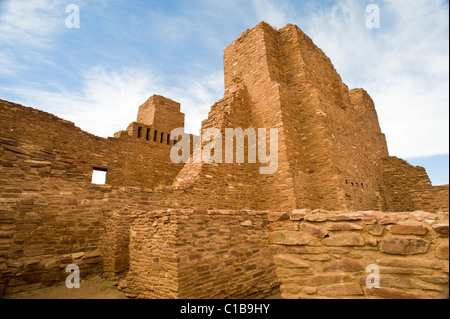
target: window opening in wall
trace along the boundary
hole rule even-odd
[[[154,136],[153,141],[156,142],[157,136],[157,132],[159,131],[155,130],[154,132]]]
[[[138,138],[141,138],[142,131],[142,127],[138,127]]]
[[[167,145],[170,145],[170,139],[171,135],[169,133],[167,136]]]
[[[146,134],[146,140],[149,140],[150,138],[150,130],[148,127]]]
[[[164,133],[161,133],[160,143],[163,143],[163,137]]]
[[[91,183],[94,184],[101,185],[105,185],[106,183],[106,181],[107,169],[94,168],[93,170],[92,179]]]

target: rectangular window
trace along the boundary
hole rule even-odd
[[[157,139],[157,132],[159,131],[155,130],[154,133],[154,138],[153,139],[155,143]]]
[[[169,133],[167,136],[167,145],[170,145],[170,137],[171,137]]]
[[[146,140],[149,140],[150,138],[150,130],[148,127],[146,134]]]
[[[107,169],[103,169],[95,168],[93,169],[92,180],[92,184],[105,185],[106,183],[106,181]]]
[[[141,138],[142,131],[142,127],[138,127],[138,138]]]
[[[164,133],[161,133],[160,143],[163,143],[163,137]]]

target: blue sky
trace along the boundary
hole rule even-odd
[[[406,159],[412,164],[424,166],[435,185],[448,183],[449,123],[449,2],[441,0],[235,0],[222,1],[206,0],[139,1],[110,0],[0,0],[0,98],[44,110],[71,121],[86,131],[105,137],[125,128],[136,119],[138,107],[152,94],[160,94],[182,103],[182,110],[186,115],[187,132],[197,133],[211,106],[223,97],[223,50],[242,32],[263,20],[278,28],[290,23],[298,25],[329,56],[338,72],[350,89],[362,87],[367,90],[375,101],[381,127],[387,138],[390,154]],[[380,7],[380,29],[367,29],[365,22],[367,17],[366,6],[373,3]],[[70,3],[80,7],[80,29],[67,29],[65,23],[68,14],[65,10]]]

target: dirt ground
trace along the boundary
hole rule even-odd
[[[80,282],[80,288],[76,289],[68,289],[63,282],[56,286],[41,289],[29,292],[19,293],[14,295],[4,296],[1,298],[6,299],[127,299],[127,297],[120,291],[115,288],[111,282],[97,276],[92,277],[88,277]]]
[[[79,289],[68,289],[63,282],[56,286],[41,289],[28,292],[26,292],[0,297],[3,299],[128,299],[124,294],[113,286],[112,282],[97,276],[91,276],[81,281]],[[281,299],[281,294],[279,293],[267,299]]]

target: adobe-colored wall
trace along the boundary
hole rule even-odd
[[[437,186],[432,186],[429,178],[424,168],[417,166],[413,166],[403,160],[396,157],[389,157],[382,160],[380,165],[381,169],[380,175],[383,180],[383,185],[381,189],[382,196],[385,200],[384,209],[392,211],[405,211],[422,210],[434,212],[448,212],[449,208],[449,185]]]
[[[167,211],[143,212],[136,215],[131,231],[130,246],[130,270],[127,276],[127,282],[130,295],[140,298],[165,299],[181,298],[186,299],[262,298],[272,295],[278,286],[275,270],[268,245],[268,234],[265,228],[268,216],[263,212],[180,210],[169,210]]]
[[[111,185],[130,186],[136,186],[148,188],[164,185],[171,185],[176,174],[182,169],[183,164],[173,164],[170,160],[170,150],[173,144],[167,145],[166,138],[160,143],[159,137],[155,143],[152,139],[146,140],[145,131],[139,140],[137,134],[130,136],[122,133],[121,138],[101,138],[83,131],[70,122],[61,119],[51,114],[5,101],[0,100],[0,138],[11,140],[13,144],[20,143],[25,152],[29,151],[32,160],[42,160],[41,167],[37,168],[44,174],[60,175],[71,180],[80,178],[86,181],[91,181],[93,167],[108,167],[107,183]],[[17,166],[15,162],[17,154],[14,149],[15,145],[10,145],[5,154],[10,160],[5,161],[10,165]],[[50,161],[58,161],[51,166],[46,160],[47,156]]]
[[[282,297],[287,299],[346,298],[431,299],[448,298],[449,268],[449,247],[448,236],[449,224],[448,213],[433,214],[420,211],[409,213],[356,212],[350,213],[329,212],[324,211],[295,210],[289,213],[269,213],[270,240],[277,269],[277,275],[281,283]],[[368,286],[366,281],[373,270],[367,268],[371,265],[377,265],[379,272],[379,287]]]
[[[279,128],[278,171],[272,175],[259,175],[258,165],[196,164],[187,164],[177,177],[176,187],[202,187],[205,183],[213,186],[216,191],[224,195],[224,200],[246,194],[252,209],[322,208],[326,209],[347,210],[392,209],[380,194],[387,194],[378,166],[388,153],[385,137],[381,131],[373,101],[363,89],[357,89],[349,91],[326,56],[298,27],[290,25],[278,31],[267,24],[262,23],[240,35],[224,52],[225,87],[225,97],[213,106],[207,120],[202,123],[202,132],[211,127],[219,128],[223,132],[225,128]]]
[[[152,126],[160,132],[165,132],[165,134],[170,134],[173,129],[180,128],[184,128],[185,118],[184,114],[180,112],[181,104],[162,96],[154,95],[147,100],[144,104],[139,107],[137,122],[147,125]]]

